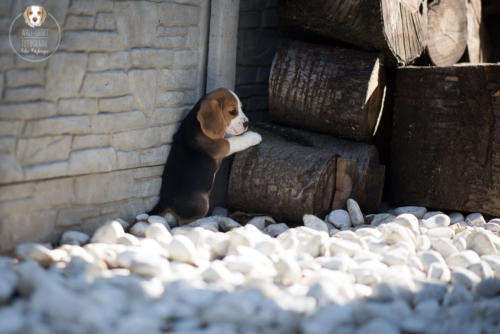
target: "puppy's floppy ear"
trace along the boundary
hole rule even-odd
[[[47,14],[46,10],[42,7],[41,8],[41,19],[40,24],[43,24],[45,21]]]
[[[28,15],[30,14],[28,14],[31,7],[32,6],[28,6],[25,10],[23,14],[26,24],[30,25],[29,17]]]
[[[201,126],[203,133],[207,136],[212,139],[216,139],[223,138],[225,134],[226,128],[224,119],[222,113],[222,107],[218,100],[214,99],[205,99],[201,104],[199,112],[198,110],[197,119]]]

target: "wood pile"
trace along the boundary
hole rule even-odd
[[[385,167],[380,163],[378,150],[389,147],[387,157],[389,194],[386,198],[399,205],[420,205],[440,209],[482,212],[500,216],[500,158],[495,153],[500,147],[500,65],[470,65],[488,61],[492,54],[482,19],[481,0],[367,0],[355,1],[333,0],[280,0],[278,9],[281,28],[287,39],[276,52],[269,79],[269,115],[272,123],[259,125],[255,130],[263,135],[263,143],[236,155],[231,169],[228,193],[229,209],[270,215],[287,222],[301,222],[303,213],[311,213],[321,217],[333,209],[344,208],[347,198],[355,198],[364,211],[376,212],[381,201],[385,180]],[[376,131],[385,131],[382,144],[375,140]],[[409,66],[413,63],[438,66]]]

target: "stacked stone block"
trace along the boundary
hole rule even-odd
[[[265,119],[268,107],[268,81],[271,65],[276,49],[279,44],[281,37],[278,27],[277,8],[278,4],[278,0],[242,0],[240,3],[240,11],[238,35],[236,83],[236,91],[242,100],[245,110],[249,115],[252,120],[260,120]]]
[[[11,21],[33,2],[9,0],[0,3],[0,252],[8,250],[20,242],[28,240],[53,240],[62,229],[75,228],[90,232],[109,218],[117,216],[127,219],[152,207],[157,198],[164,163],[168,154],[172,137],[180,120],[202,94],[204,46],[206,39],[206,27],[202,26],[202,15],[208,14],[204,0],[145,1],[78,0],[52,0],[37,2],[56,18],[62,29],[61,43],[56,53],[43,62],[33,63],[25,61],[14,54],[8,42],[8,32]]]

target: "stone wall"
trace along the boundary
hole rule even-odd
[[[237,57],[236,90],[244,105],[244,110],[248,113],[251,120],[261,120],[266,118],[268,106],[268,81],[271,65],[276,49],[280,43],[281,37],[278,27],[277,8],[278,4],[278,0],[240,0],[240,7]]]
[[[62,40],[57,52],[45,61],[38,63],[24,61],[13,53],[8,41],[8,30],[13,18],[35,1],[1,0],[0,8],[0,251],[4,251],[25,240],[52,240],[62,229],[75,228],[89,232],[108,218],[118,216],[127,219],[152,207],[157,198],[164,163],[168,154],[172,136],[178,123],[203,92],[206,50],[208,3],[204,0],[143,1],[79,0],[36,1],[55,17],[62,29]]]

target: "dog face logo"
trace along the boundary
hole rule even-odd
[[[40,27],[44,22],[46,18],[46,13],[45,9],[41,6],[35,5],[31,5],[33,6],[28,6],[24,12],[24,18],[27,25],[33,28],[38,27]]]

